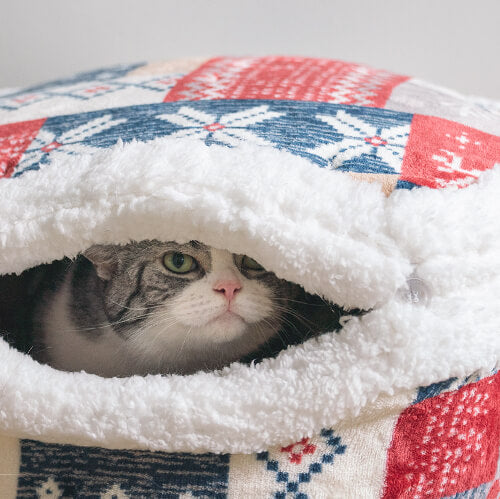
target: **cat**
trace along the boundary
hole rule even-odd
[[[184,244],[149,240],[122,245],[96,245],[83,252],[76,260],[62,262],[41,287],[34,313],[33,330],[34,357],[59,369],[69,371],[84,371],[106,377],[140,374],[189,374],[197,371],[219,369],[233,362],[258,360],[320,332],[337,329],[342,310],[306,293],[300,286],[279,278],[248,256],[235,254],[194,241]]]
[[[194,241],[184,244],[149,240],[121,245],[96,245],[85,251],[74,260],[65,259],[34,270],[28,278],[32,299],[31,335],[23,340],[24,351],[28,343],[33,357],[58,369],[68,371],[84,371],[106,377],[154,374],[190,374],[200,370],[220,369],[234,361],[252,362],[273,355],[284,348],[325,331],[338,329],[343,310],[305,292],[300,286],[279,278],[248,256],[235,254]]]

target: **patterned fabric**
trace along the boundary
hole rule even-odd
[[[83,498],[94,497],[112,498],[114,494],[118,497],[150,497],[159,492],[165,497],[189,496],[222,498],[227,496],[227,490],[229,467],[229,455],[201,454],[172,454],[135,451],[114,451],[105,449],[41,443],[24,439],[21,443],[21,461],[17,492],[19,497],[79,497]]]
[[[380,400],[358,417],[335,428],[325,429],[318,435],[252,455],[178,454],[143,451],[121,451],[43,443],[29,440],[0,442],[4,454],[0,459],[0,474],[8,471],[18,479],[9,479],[10,489],[3,489],[4,497],[39,498],[114,498],[118,499],[147,497],[180,498],[196,497],[227,498],[267,497],[304,499],[309,498],[424,498],[497,499],[500,495],[499,445],[500,441],[500,373],[483,377],[475,376],[464,379],[452,379]]]
[[[293,57],[225,57],[201,61],[183,61],[109,68],[42,85],[0,93],[0,182],[13,182],[22,175],[33,175],[55,159],[94,153],[122,141],[144,141],[164,137],[186,137],[204,144],[236,148],[246,143],[285,150],[309,160],[312,167],[343,171],[357,179],[380,182],[387,194],[398,188],[467,186],[500,161],[500,106],[464,97],[408,77],[340,61]],[[452,379],[410,391],[383,397],[357,417],[315,435],[252,455],[176,454],[142,451],[116,451],[0,437],[0,497],[79,497],[112,498],[151,497],[174,498],[198,497],[351,498],[442,498],[495,499],[500,497],[499,445],[500,441],[500,374],[484,374],[463,379]]]
[[[319,167],[348,172],[357,179],[381,181],[387,194],[395,188],[465,186],[476,180],[481,173],[500,161],[500,137],[497,128],[499,110],[456,96],[452,106],[438,107],[435,89],[403,76],[354,64],[331,60],[289,57],[229,58],[214,58],[201,64],[195,61],[112,68],[79,75],[73,78],[16,91],[0,96],[0,174],[0,179],[15,178],[30,170],[36,170],[57,157],[95,152],[119,141],[148,140],[160,137],[187,137],[202,141],[209,147],[214,144],[233,147],[249,142],[259,146],[283,149],[308,159]],[[415,86],[430,104],[428,108],[414,114]],[[478,129],[468,126],[470,115],[482,118]]]

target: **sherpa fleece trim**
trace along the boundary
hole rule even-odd
[[[379,396],[496,366],[500,358],[500,237],[500,167],[483,174],[477,183],[466,188],[400,190],[386,198],[378,185],[361,183],[340,172],[327,171],[286,152],[262,147],[209,147],[191,140],[165,138],[146,143],[119,144],[95,155],[57,159],[40,172],[27,172],[20,178],[0,183],[3,210],[0,225],[0,273],[14,272],[64,256],[73,256],[95,243],[125,243],[131,239],[196,240],[252,256],[276,274],[340,304],[371,309],[364,317],[351,319],[340,333],[331,333],[292,348],[253,367],[234,364],[222,371],[184,376],[157,376],[105,379],[84,373],[65,373],[39,364],[0,341],[0,431],[11,435],[47,441],[119,448],[145,448],[168,451],[255,452],[308,436],[356,414]],[[426,307],[405,303],[397,291],[415,271],[431,291],[432,300]]]

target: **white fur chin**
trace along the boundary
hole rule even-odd
[[[126,355],[130,356],[129,366],[145,373],[192,373],[198,370],[219,369],[255,350],[278,332],[278,330],[268,326],[264,329],[260,323],[248,324],[242,319],[235,315],[218,318],[203,326],[187,326],[183,324],[179,324],[166,328],[161,325],[141,329],[140,335],[132,335],[126,342]]]
[[[222,343],[231,341],[243,335],[248,327],[242,317],[231,312],[225,312],[223,315],[217,318],[202,328],[204,337],[208,342],[212,341],[218,343]]]

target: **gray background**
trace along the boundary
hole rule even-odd
[[[284,54],[326,57],[344,59],[423,78],[467,93],[500,99],[500,0],[392,0],[335,1],[317,0],[96,0],[0,0],[0,60],[1,64],[0,87],[22,86],[71,74],[77,71],[121,63],[192,56]]]

